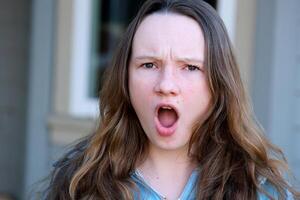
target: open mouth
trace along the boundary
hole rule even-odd
[[[162,136],[168,136],[172,135],[175,131],[177,127],[177,122],[179,118],[178,112],[177,112],[176,108],[170,105],[159,105],[157,108],[157,114],[155,119],[156,127],[158,134]]]
[[[158,109],[158,119],[162,126],[168,128],[173,126],[176,122],[178,118],[177,112],[171,107],[169,106],[163,106]]]

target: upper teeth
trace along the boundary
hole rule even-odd
[[[163,109],[167,109],[171,110],[172,108],[168,106],[162,106]]]

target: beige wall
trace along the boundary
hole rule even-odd
[[[250,90],[251,88],[252,73],[254,58],[255,31],[256,31],[255,27],[256,13],[256,0],[237,0],[236,27],[234,46],[235,46],[235,52],[239,66],[241,71],[241,75],[247,89]]]
[[[70,81],[71,60],[72,36],[72,32],[73,26],[72,28],[73,4],[74,4],[72,0],[65,0],[61,1],[57,1],[56,35],[55,42],[56,40],[55,51],[55,59],[54,64],[55,70],[53,86],[54,90],[54,110],[55,114],[65,115],[69,113]]]

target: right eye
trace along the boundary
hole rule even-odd
[[[155,67],[153,63],[144,63],[142,66],[145,68],[150,69]]]

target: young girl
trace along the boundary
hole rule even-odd
[[[100,112],[99,127],[95,134],[82,140],[66,156],[56,163],[49,188],[46,193],[46,199],[145,199],[149,200],[160,199],[202,200],[211,199],[245,200],[252,199],[296,199],[300,196],[283,178],[283,173],[287,168],[281,151],[264,138],[249,106],[229,39],[223,23],[214,9],[201,0],[148,0],[142,7],[129,26],[118,48],[105,80],[100,97]]]

